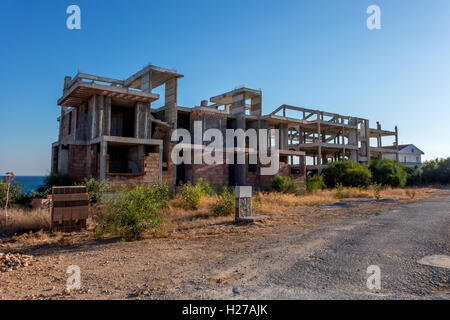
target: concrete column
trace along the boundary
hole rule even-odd
[[[147,121],[146,130],[146,137],[147,139],[151,139],[152,137],[152,127],[151,110],[151,106],[150,104],[146,106],[147,113],[146,114],[146,123]]]
[[[152,89],[152,78],[151,71],[149,71],[149,72],[143,75],[141,79],[141,90],[144,92],[151,93]]]
[[[262,97],[260,96],[259,96],[252,98],[251,101],[250,115],[260,116],[262,113]]]
[[[140,126],[141,108],[141,104],[139,101],[135,106],[135,130],[134,137],[136,138],[140,138]]]
[[[350,118],[349,121],[349,125],[355,126],[355,129],[352,129],[349,131],[348,144],[354,146],[358,146],[358,123],[356,118]],[[350,150],[350,160],[354,162],[358,162],[358,150],[352,150],[354,149]]]
[[[321,122],[319,115],[318,116],[317,123],[318,137],[317,141],[318,145],[318,155],[317,160],[318,158],[318,163],[317,163],[319,166],[318,173],[321,174],[321,170],[320,166],[322,165],[322,138],[320,120]]]
[[[245,94],[234,96],[232,98],[231,112],[236,115],[236,129],[241,129],[245,131],[246,130],[245,115]],[[246,185],[246,172],[247,166],[244,164],[235,164],[235,169],[236,167],[235,174],[236,174],[235,179],[236,184],[242,186]]]
[[[104,135],[109,136],[111,135],[111,97],[109,96],[105,98],[104,117],[104,123],[105,127],[103,133]]]
[[[100,169],[99,176],[101,181],[105,181],[106,179],[106,165],[107,158],[106,160],[107,152],[107,143],[106,141],[102,141],[100,144]]]
[[[96,102],[98,106],[97,111],[98,109],[98,136],[100,136],[104,135],[104,126],[105,128],[104,121],[105,118],[104,113],[104,106],[105,98],[103,95],[99,95]]]
[[[288,124],[281,124],[280,127],[280,149],[285,150],[289,149],[288,148]]]
[[[165,121],[173,125],[171,126],[175,129],[177,122],[177,80],[176,78],[172,78],[165,83],[165,95],[166,117]]]
[[[177,126],[177,108],[178,110],[177,101],[177,78],[172,78],[165,83],[165,108],[166,106],[165,115],[165,121],[171,125],[174,130]],[[168,162],[169,167],[170,165],[169,171],[171,171],[173,183],[172,191],[174,189],[176,181],[176,165],[170,161],[169,147],[174,144],[170,140],[170,136],[167,136],[164,141],[164,155]]]

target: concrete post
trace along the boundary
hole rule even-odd
[[[240,222],[244,219],[252,216],[252,207],[251,203],[252,191],[252,186],[237,186],[235,190],[235,222]]]

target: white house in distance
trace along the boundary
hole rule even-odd
[[[421,167],[423,166],[421,156],[425,153],[412,144],[405,144],[403,145],[398,145],[399,154],[398,152],[399,159],[399,163],[403,164],[406,166],[416,166]],[[396,160],[395,154],[384,154],[382,158],[387,158],[391,159]],[[383,148],[396,150],[397,146],[393,145],[394,146],[383,146]]]

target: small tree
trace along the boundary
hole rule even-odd
[[[100,222],[97,228],[97,236],[101,236],[107,232],[120,235],[125,240],[139,239],[145,231],[159,228],[162,224],[162,219],[160,215],[161,211],[167,206],[168,196],[168,187],[160,184],[154,184],[150,186],[142,185],[129,190],[125,188],[119,191],[117,199],[108,204],[106,213]]]
[[[7,225],[8,213],[8,209],[9,195],[11,184],[15,182],[15,176],[13,172],[7,172],[5,177],[5,181],[7,185],[6,197],[5,212],[5,228]]]
[[[313,192],[319,190],[325,189],[327,187],[326,186],[323,180],[323,175],[313,175],[307,177],[305,187],[306,185],[306,190],[309,192]]]
[[[219,216],[226,215],[230,215],[234,213],[235,211],[235,193],[231,191],[227,188],[225,187],[224,186],[218,196],[218,198],[216,202],[213,207],[213,212],[214,210],[215,215]]]

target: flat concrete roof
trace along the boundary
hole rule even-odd
[[[159,94],[149,93],[129,89],[125,88],[107,85],[99,84],[92,82],[84,82],[80,81],[73,85],[57,102],[58,105],[63,106],[71,106],[76,107],[85,102],[88,98],[94,94],[109,96],[117,98],[139,102],[152,102],[159,99]]]

